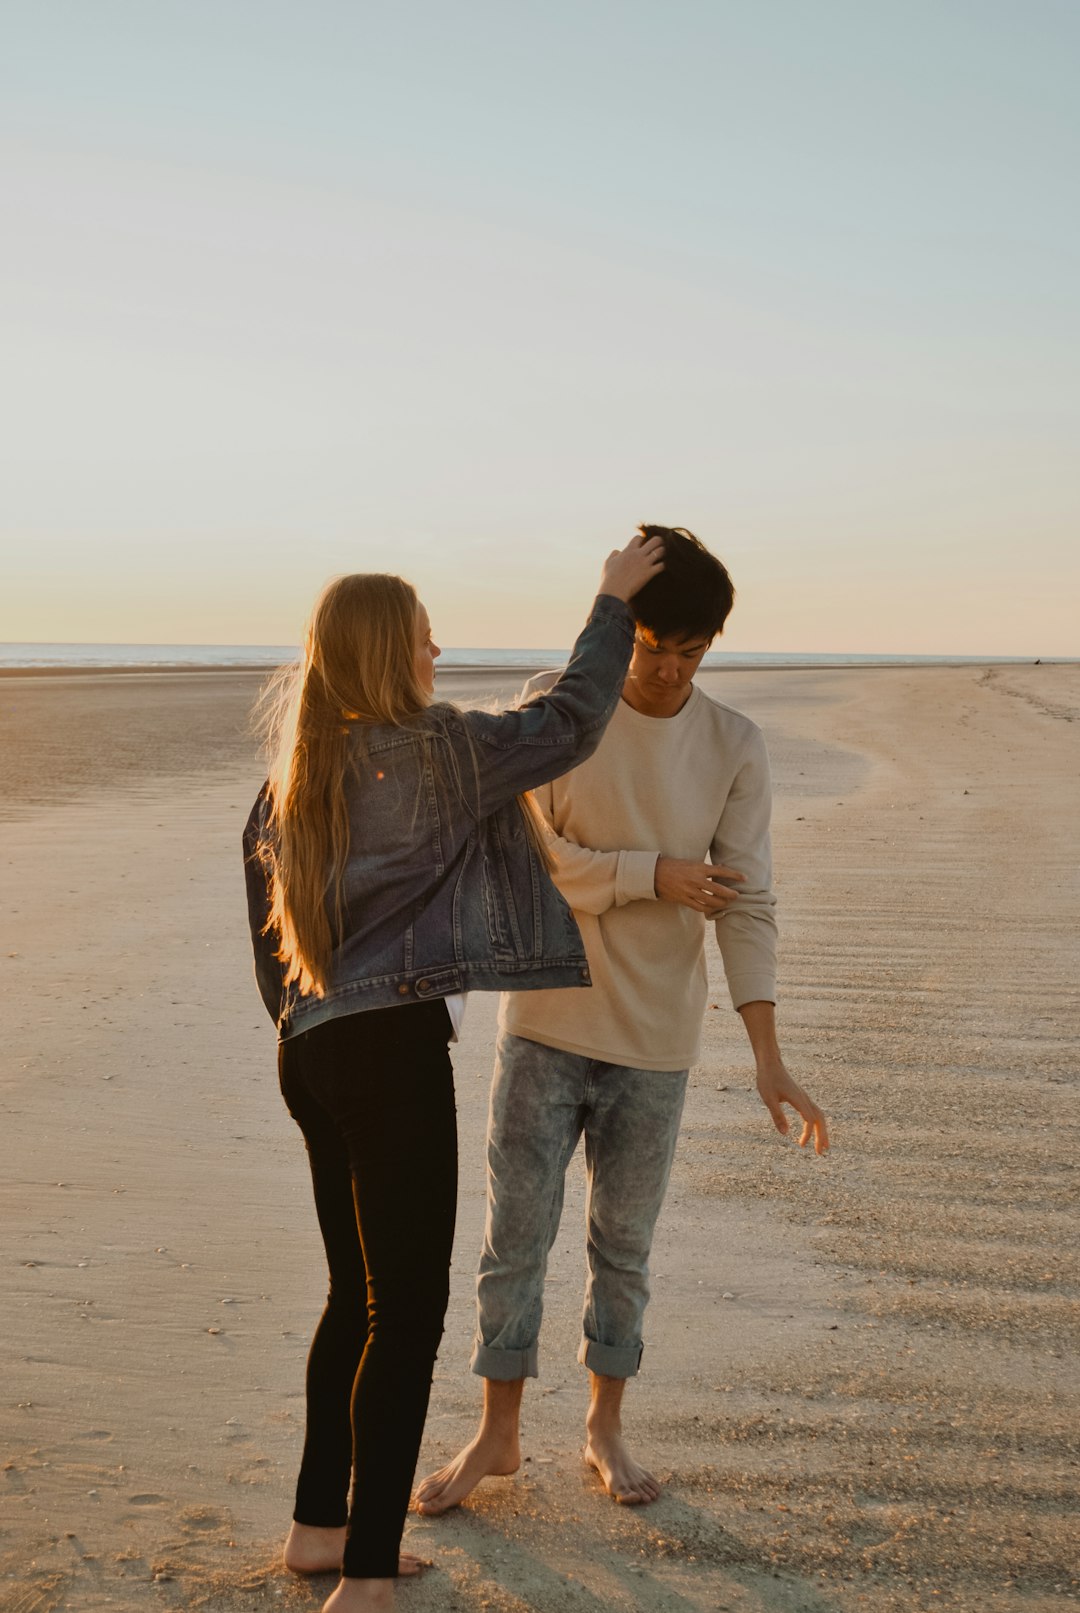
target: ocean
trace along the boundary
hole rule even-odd
[[[0,642],[0,669],[28,670],[51,668],[90,669],[96,668],[219,667],[270,669],[297,658],[297,646],[250,645],[78,643],[32,643]],[[704,669],[790,667],[1031,664],[1036,657],[925,655],[836,654],[774,652],[712,651],[703,660]],[[474,667],[495,670],[506,668],[540,669],[561,666],[569,653],[566,649],[460,648],[444,648],[437,665],[446,670]],[[1070,658],[1043,656],[1041,660],[1059,662]]]

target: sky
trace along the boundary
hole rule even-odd
[[[605,554],[644,521],[689,527],[729,564],[739,594],[723,645],[748,651],[1080,655],[1080,375],[1079,8],[1070,0],[522,0],[154,0],[0,0],[2,429],[0,640],[292,644],[323,581],[342,570],[397,570],[416,583],[445,646],[567,646],[584,617]]]

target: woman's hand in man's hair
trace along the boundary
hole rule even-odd
[[[660,537],[647,538],[639,533],[621,550],[612,551],[605,562],[598,592],[611,595],[628,603],[638,591],[664,568],[664,542]]]

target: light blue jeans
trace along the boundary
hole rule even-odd
[[[487,1222],[478,1278],[478,1329],[471,1364],[474,1373],[491,1379],[514,1380],[538,1374],[538,1344],[547,1261],[561,1219],[566,1169],[584,1132],[588,1188],[586,1213],[588,1270],[579,1361],[596,1374],[625,1378],[637,1373],[642,1353],[642,1322],[649,1295],[648,1260],[653,1232],[669,1179],[689,1072],[657,1072],[604,1063],[504,1033],[499,1036],[488,1126]]]

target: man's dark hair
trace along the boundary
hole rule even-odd
[[[640,628],[654,640],[710,638],[721,632],[734,602],[735,591],[726,567],[687,529],[643,524],[638,529],[647,537],[660,536],[664,546],[664,568],[632,598],[631,607]]]

